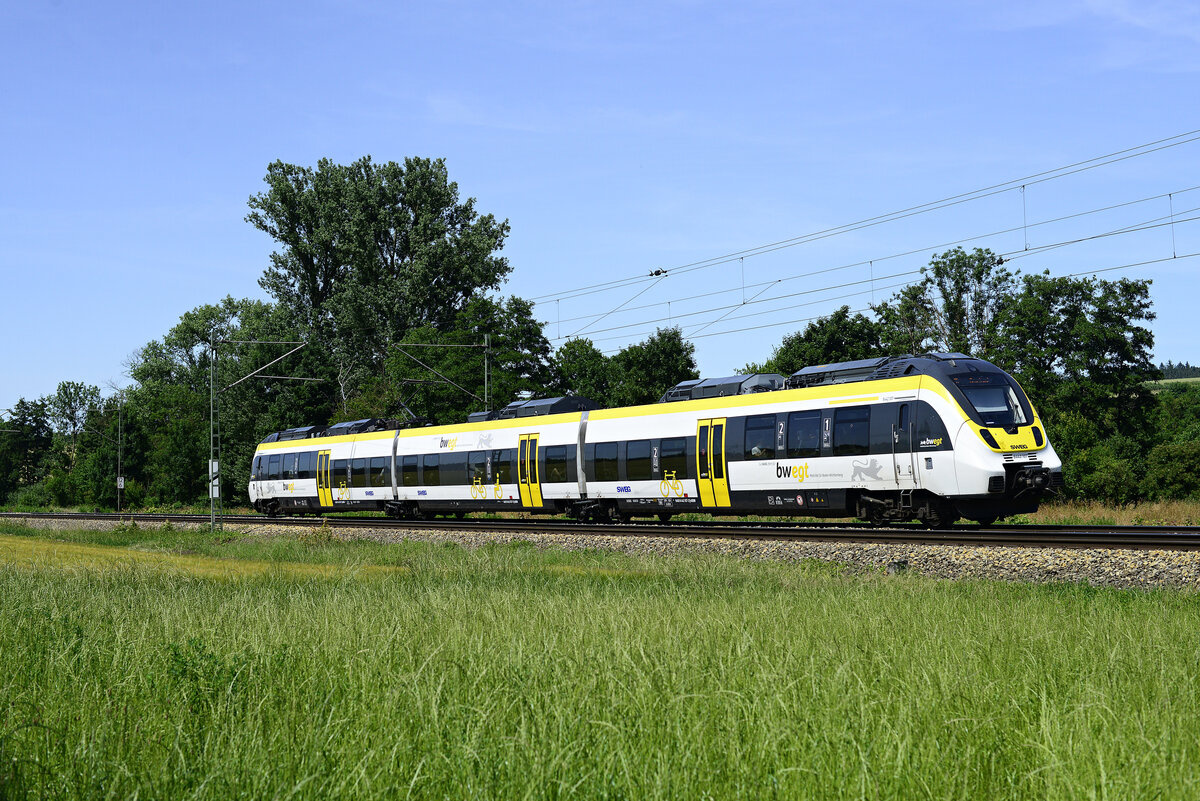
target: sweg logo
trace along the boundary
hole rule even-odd
[[[457,443],[457,437],[444,437],[440,439],[439,448],[454,450]]]
[[[631,493],[631,486],[626,485],[624,486],[617,486],[617,493]]]
[[[798,466],[785,466],[777,464],[777,478],[795,478],[800,483],[804,482],[809,476],[809,467],[808,463]]]

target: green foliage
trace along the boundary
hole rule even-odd
[[[1020,295],[1009,306],[1003,319],[1004,345],[998,355],[999,363],[1012,370],[1041,408],[1051,432],[1059,414],[1069,411],[1093,418],[1104,435],[1118,433],[1146,442],[1149,433],[1148,422],[1154,398],[1145,383],[1159,376],[1151,357],[1153,335],[1141,322],[1153,321],[1148,281],[1123,279],[1114,282],[1090,278],[1054,278],[1047,275],[1024,276]]]
[[[843,306],[830,315],[809,323],[803,331],[787,336],[774,350],[770,359],[761,368],[761,372],[774,372],[788,375],[804,367],[862,359],[883,355],[880,324],[860,314],[851,315],[849,306]]]
[[[0,435],[0,489],[6,495],[21,487],[28,487],[40,481],[46,475],[52,464],[51,446],[53,441],[48,405],[45,399],[30,401],[22,398],[12,407],[11,414],[3,423],[2,427],[16,432]]]
[[[520,391],[543,394],[550,383],[549,346],[528,302],[516,297],[500,302],[482,296],[469,301],[448,330],[442,331],[429,325],[410,331],[405,343],[442,345],[447,347],[412,347],[394,346],[385,364],[383,377],[370,382],[359,401],[348,404],[344,419],[379,416],[405,418],[408,412],[444,424],[464,422],[469,412],[485,409],[485,354],[481,346],[490,333],[490,347],[486,355],[489,378],[487,392],[492,409],[505,405]]]
[[[1200,498],[1200,440],[1174,443],[1164,443],[1155,447],[1148,456],[1143,484],[1145,496],[1153,500],[1195,498]]]
[[[1182,362],[1177,364],[1169,360],[1165,364],[1161,363],[1157,366],[1165,379],[1195,378],[1200,377],[1200,367],[1191,365],[1190,362]]]
[[[699,377],[694,358],[695,346],[683,338],[679,326],[658,330],[644,341],[628,346],[611,357],[606,357],[587,338],[569,340],[555,353],[551,370],[551,390],[558,394],[573,394],[589,398],[603,407],[627,406],[654,403],[671,387],[682,381]]]
[[[610,384],[612,392],[609,406],[629,406],[654,403],[671,387],[682,381],[699,377],[694,357],[695,345],[683,339],[680,327],[660,328],[644,341],[626,347],[613,356],[610,362]],[[605,404],[602,399],[595,399],[599,403]]]
[[[1182,383],[1174,383],[1168,385],[1155,395],[1156,405],[1152,421],[1152,428],[1164,443],[1176,443],[1200,441],[1200,384]]]
[[[1003,267],[1003,259],[986,249],[976,249],[969,253],[960,248],[955,248],[932,259],[927,267],[922,268],[922,280],[902,290],[889,302],[873,307],[881,327],[880,336],[888,351],[895,353],[918,353],[932,351],[954,351],[994,361],[997,350],[1004,340],[1004,333],[999,323],[1016,290],[1016,276]]]
[[[1126,437],[1117,436],[1075,452],[1064,463],[1064,476],[1069,497],[1095,499],[1118,505],[1133,502],[1140,499],[1144,462],[1139,444]]]
[[[554,354],[552,364],[553,386],[556,394],[581,396],[607,406],[612,395],[613,368],[608,358],[587,338],[567,339]]]
[[[450,181],[444,160],[413,158],[379,165],[364,157],[347,166],[322,158],[315,169],[277,162],[270,164],[265,180],[268,190],[250,197],[248,221],[280,244],[260,283],[296,319],[296,324],[329,349],[343,390],[372,375],[411,330],[426,326],[448,331],[470,300],[498,287],[510,270],[507,260],[497,254],[509,232],[508,222],[477,213],[473,197],[460,201],[457,183]]]

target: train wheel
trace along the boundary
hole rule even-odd
[[[673,513],[663,512],[657,515],[659,520],[664,523],[669,522],[673,516]]]
[[[949,528],[953,523],[957,521],[958,516],[949,505],[941,504],[937,504],[931,503],[927,509],[927,514],[922,520],[925,526],[932,529],[940,529]]]

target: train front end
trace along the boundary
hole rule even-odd
[[[1010,375],[989,362],[971,358],[940,362],[937,378],[952,405],[957,408],[959,420],[946,420],[954,448],[958,488],[954,501],[962,517],[986,523],[1008,516],[1036,511],[1044,499],[1057,493],[1063,486],[1062,463],[1046,435],[1044,426],[1026,393]]]

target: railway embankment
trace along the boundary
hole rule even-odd
[[[452,543],[468,548],[527,541],[536,547],[572,550],[597,549],[635,555],[668,557],[679,554],[710,553],[755,560],[793,562],[810,559],[843,564],[849,572],[899,574],[910,573],[951,580],[995,580],[1035,583],[1082,583],[1097,586],[1146,589],[1170,587],[1200,590],[1200,551],[936,544],[835,542],[716,538],[693,539],[689,538],[529,531],[479,532],[431,529],[417,530],[363,527],[302,527],[265,522],[261,524],[226,524],[225,536],[262,537],[318,536],[344,540],[364,539],[382,542],[418,541]],[[120,524],[113,520],[61,520],[30,517],[13,521],[40,529],[69,528],[105,529]],[[208,528],[199,524],[182,523],[177,528]]]

